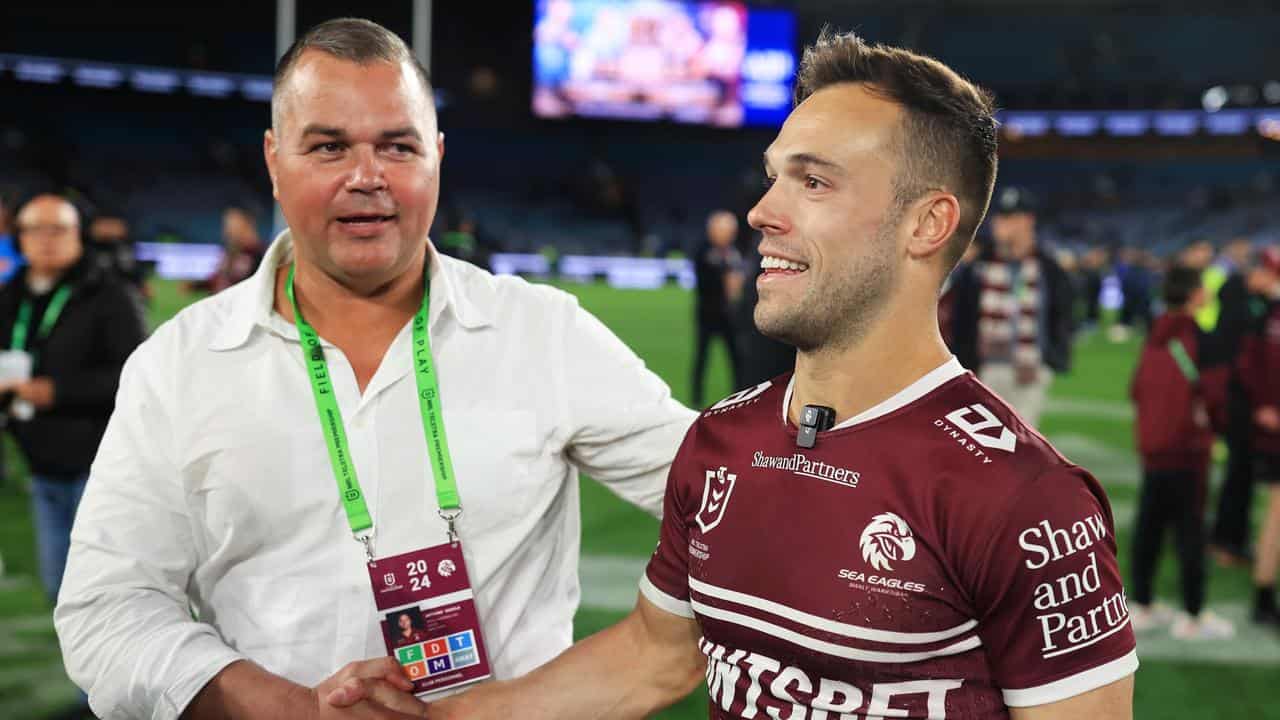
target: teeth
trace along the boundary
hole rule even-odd
[[[803,271],[808,269],[807,265],[772,256],[763,256],[760,265],[762,269],[769,270],[771,269],[782,270]]]

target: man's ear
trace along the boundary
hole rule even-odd
[[[908,253],[915,259],[924,259],[935,255],[946,248],[955,232],[960,218],[960,207],[957,199],[953,194],[940,191],[932,191],[912,204],[908,214],[909,224],[908,229],[910,233],[907,246]]]
[[[278,143],[273,129],[267,129],[264,133],[263,148],[264,156],[272,186],[272,195],[277,201],[279,198],[277,176],[277,161]]]

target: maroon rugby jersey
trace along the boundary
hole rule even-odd
[[[790,394],[788,375],[732,396],[704,413],[689,432],[670,472],[660,542],[640,584],[645,597],[668,612],[695,618],[701,626],[712,718],[872,719],[885,718],[1007,719],[1007,706],[1041,705],[1077,695],[1132,674],[1139,664],[1118,568],[1112,516],[1102,489],[1090,474],[1068,462],[1006,405],[953,359],[886,402],[819,435],[814,449],[799,448],[784,409]]]

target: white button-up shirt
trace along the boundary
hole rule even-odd
[[[68,671],[103,718],[176,718],[217,671],[243,657],[297,683],[313,686],[350,661],[386,654],[363,555],[343,513],[294,325],[273,311],[276,268],[292,254],[287,232],[273,244],[257,273],[244,283],[184,310],[138,349],[125,366],[114,414],[98,452],[72,534],[72,546],[55,618]],[[499,678],[524,674],[571,645],[572,619],[579,600],[579,468],[653,515],[659,515],[667,468],[695,414],[672,399],[667,385],[568,293],[484,271],[431,252],[429,333],[440,382],[444,417],[464,513],[458,526],[494,673]],[[375,524],[375,553],[381,558],[445,542],[415,388],[409,322],[394,340],[363,394],[343,353],[325,343],[335,395],[346,426],[352,457]]]

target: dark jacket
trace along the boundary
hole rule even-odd
[[[1066,372],[1070,369],[1074,318],[1073,314],[1075,293],[1069,276],[1046,250],[1038,249],[1036,255],[1040,271],[1041,302],[1045,304],[1046,329],[1040,336],[1040,346],[1043,362],[1056,372]],[[955,271],[949,291],[951,305],[951,350],[963,366],[976,373],[980,368],[978,327],[981,314],[980,307],[982,284],[979,268],[984,262],[999,262],[989,256],[976,262],[958,267]]]
[[[1200,382],[1202,334],[1194,319],[1188,314],[1168,313],[1154,321],[1145,343],[1131,384],[1130,393],[1136,408],[1136,442],[1146,470],[1191,470],[1202,474],[1208,466],[1213,439],[1207,404]],[[1173,346],[1175,340],[1191,363],[1191,379],[1178,362]]]
[[[1204,360],[1206,366],[1225,365],[1234,365],[1238,360],[1246,336],[1252,332],[1257,322],[1250,310],[1250,295],[1247,288],[1244,276],[1238,272],[1233,272],[1226,280],[1217,293],[1220,308],[1217,324],[1205,339]]]
[[[1280,433],[1266,431],[1252,420],[1257,409],[1264,406],[1280,407],[1280,302],[1271,302],[1257,332],[1245,336],[1236,367],[1240,380],[1249,399],[1250,411],[1250,423],[1253,429],[1253,450],[1269,454],[1280,454]]]
[[[706,326],[728,327],[729,321],[729,300],[726,293],[725,278],[729,273],[739,269],[741,257],[737,250],[732,247],[721,249],[706,242],[698,248],[694,262],[696,282],[696,319],[699,324]]]
[[[72,284],[72,293],[48,338],[40,339],[37,329],[53,292],[34,297],[27,287],[25,271],[0,291],[0,343],[9,348],[20,305],[26,297],[34,300],[27,350],[37,355],[32,377],[50,377],[54,384],[54,407],[36,411],[34,418],[26,422],[10,418],[8,425],[27,458],[32,473],[48,475],[75,475],[87,472],[96,453],[111,413],[123,363],[144,338],[144,329],[134,305],[121,280],[112,277],[87,259],[69,270],[63,281]],[[0,398],[0,407],[8,410],[13,395]]]

